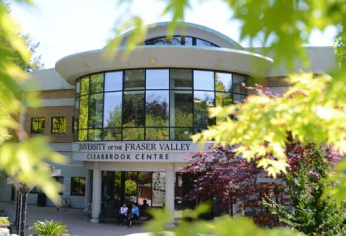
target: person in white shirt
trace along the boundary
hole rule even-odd
[[[118,219],[120,227],[122,224],[123,226],[123,222],[125,218],[126,220],[128,213],[128,208],[125,203],[124,203],[122,207],[120,209]]]

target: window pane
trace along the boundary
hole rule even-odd
[[[81,95],[84,95],[89,93],[89,77],[85,77],[81,79]]]
[[[137,183],[137,172],[133,171],[129,171],[125,172],[125,202],[136,202],[137,200],[137,188],[138,190]]]
[[[78,141],[86,141],[88,140],[87,133],[88,135],[88,131],[86,130],[79,130],[78,133]]]
[[[89,96],[87,95],[80,97],[80,112],[79,125],[79,129],[85,129],[89,126],[87,125],[88,119],[88,100]]]
[[[104,113],[103,126],[106,127],[121,127],[122,123],[122,93],[120,92],[116,92],[112,93],[105,93],[104,96],[105,101],[104,102]]]
[[[201,39],[196,39],[196,46],[202,46],[211,47],[215,47],[215,45],[211,43]]]
[[[154,70],[146,70],[146,89],[168,89],[169,87],[169,70],[165,69],[164,70],[158,69]]]
[[[103,93],[98,93],[100,94],[96,94],[90,95],[89,106],[89,128],[102,128],[103,107]]]
[[[181,37],[179,36],[175,36],[170,38],[162,37],[157,38],[148,40],[144,43],[147,45],[181,45]]]
[[[102,130],[100,129],[89,129],[88,134],[88,140],[91,141],[95,141],[102,140]]]
[[[123,116],[124,127],[143,127],[145,123],[144,124],[145,118],[145,114],[144,110],[145,106],[145,102],[144,91],[137,91],[135,92],[124,92],[123,111],[124,111]]]
[[[104,129],[103,132],[103,140],[121,140],[121,129],[119,128],[117,129]]]
[[[193,117],[193,106],[192,91],[170,91],[170,126],[185,127],[192,127]]]
[[[183,44],[181,42],[181,37],[179,36],[173,36],[175,37],[167,38],[166,41],[166,45],[179,45]]]
[[[242,83],[246,83],[246,76],[237,74],[233,74],[233,92],[238,93],[245,93],[246,95],[247,91],[244,87],[243,89]]]
[[[125,71],[124,86],[125,90],[129,90],[144,89],[145,83],[145,70],[127,70]]]
[[[213,117],[212,119],[208,117],[208,108],[213,107],[214,105],[214,92],[205,92],[195,91],[194,94],[194,126],[196,127],[203,128],[207,128],[207,126],[216,124],[215,123],[215,119]]]
[[[170,88],[173,89],[192,89],[192,70],[180,69],[171,69],[170,72]]]
[[[194,73],[194,89],[199,90],[214,90],[214,72],[210,71],[201,71],[195,70]]]
[[[31,133],[34,134],[44,134],[45,128],[45,118],[32,118],[31,121]]]
[[[169,138],[169,132],[168,128],[146,128],[146,140],[168,140]]]
[[[215,73],[215,90],[217,91],[232,92],[232,74],[228,73],[222,73],[219,72]]]
[[[71,180],[71,195],[85,195],[85,178],[76,177],[72,177]]]
[[[55,134],[62,134],[66,133],[66,117],[53,117],[52,120],[52,133]]]
[[[90,93],[94,93],[103,92],[103,87],[104,83],[103,78],[104,80],[104,74],[102,73],[100,74],[95,74],[90,76]]]
[[[123,72],[121,71],[117,72],[109,72],[105,74],[105,91],[112,91],[121,90],[123,89],[122,84],[123,86]]]
[[[123,131],[123,140],[144,140],[144,128],[124,128]]]
[[[170,140],[191,140],[190,137],[193,134],[192,129],[193,128],[171,128],[170,131]]]
[[[146,126],[164,127],[169,125],[169,119],[168,121],[169,112],[168,91],[147,91],[146,94]]]
[[[216,96],[216,106],[220,106],[222,107],[227,106],[232,104],[232,97],[230,93],[218,93],[217,91]]]
[[[243,100],[248,96],[241,94],[233,94],[233,98],[234,102],[238,102]]]
[[[193,38],[191,37],[185,37],[184,40],[184,45],[191,46],[193,45]]]

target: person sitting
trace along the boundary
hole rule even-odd
[[[120,209],[118,219],[120,227],[121,226],[123,225],[124,219],[126,219],[128,214],[128,208],[125,203],[124,203],[122,207]]]
[[[132,224],[134,219],[138,219],[139,217],[139,209],[136,203],[133,203],[132,206],[132,208],[128,218],[128,226],[131,227],[132,227]]]
[[[149,204],[148,204],[146,199],[144,199],[143,202],[142,206],[141,204],[141,209],[142,211],[147,209],[148,206],[149,208]]]

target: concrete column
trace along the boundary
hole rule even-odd
[[[87,206],[87,204],[91,202],[91,188],[92,176],[91,172],[93,171],[87,169],[86,172],[86,180],[85,189],[86,187],[85,192],[85,209]]]
[[[101,208],[101,171],[98,169],[93,169],[93,186],[92,199],[93,197],[92,206],[92,217],[91,222],[94,223],[99,223],[99,216]]]
[[[174,215],[175,201],[175,185],[174,187],[175,180],[175,176],[174,163],[166,163],[166,172],[165,199],[165,205],[171,214],[171,220],[173,223],[174,219]]]

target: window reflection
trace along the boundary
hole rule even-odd
[[[124,128],[123,131],[123,140],[144,140],[144,128]]]
[[[79,129],[84,129],[88,128],[88,100],[89,96],[87,95],[80,97],[80,112],[79,125]]]
[[[127,70],[125,71],[124,86],[125,90],[129,90],[144,89],[145,85],[145,70]]]
[[[115,92],[113,93],[105,93],[104,98],[105,99],[104,104],[104,110],[103,127],[121,127],[122,123],[122,93],[120,92]]]
[[[145,106],[145,102],[144,91],[135,91],[133,92],[124,92],[124,98],[123,113],[124,111],[123,118],[123,126],[126,127],[143,127],[145,123],[144,124],[145,118],[145,114],[144,110]]]
[[[88,134],[88,140],[92,141],[94,140],[98,141],[96,140],[102,140],[102,129],[89,129]]]
[[[209,108],[214,106],[214,92],[207,92],[195,91],[194,94],[194,122],[195,127],[203,128],[207,128],[210,125],[214,125],[215,123],[215,119],[213,118],[209,118],[208,115],[208,110]]]
[[[99,94],[94,94],[90,95],[89,104],[89,128],[102,128],[103,107],[103,93],[97,93]]]
[[[122,71],[118,71],[120,72],[109,72],[105,74],[105,91],[114,91],[121,90],[123,89],[122,85],[123,79],[123,75]]]
[[[89,94],[89,77],[85,77],[81,79],[81,95]]]
[[[169,129],[167,128],[146,128],[146,140],[169,140]]]
[[[169,87],[169,70],[165,69],[164,70],[158,69],[154,69],[156,70],[146,70],[146,89],[168,89]]]
[[[175,36],[170,38],[164,37],[160,37],[152,39],[147,40],[145,41],[145,45],[180,45],[195,46],[214,47],[220,47],[218,46],[205,40],[193,37],[185,36]]]
[[[90,76],[90,93],[94,93],[103,92],[103,87],[104,83],[103,79],[103,73],[99,74],[95,74]]]
[[[199,90],[214,90],[214,72],[212,71],[203,71],[195,70],[194,73],[194,89]]]
[[[196,46],[212,47],[213,47],[217,46],[207,41],[200,39],[196,39]]]
[[[228,73],[222,73],[219,72],[215,73],[215,90],[217,91],[232,92],[232,74]]]
[[[192,89],[192,70],[182,69],[171,69],[170,72],[170,88],[173,89]]]
[[[168,116],[169,114],[168,91],[147,91],[146,96],[146,126],[150,126],[163,127],[170,125],[169,124]]]
[[[246,94],[247,93],[246,89],[242,86],[243,85],[241,84],[246,82],[246,76],[241,75],[237,74],[233,74],[233,92],[236,93],[242,93]]]
[[[234,102],[238,102],[244,100],[246,97],[246,95],[242,94],[233,94],[233,98]]]
[[[193,117],[192,111],[193,107],[192,91],[170,91],[170,126],[181,127],[192,127]]]
[[[184,45],[191,46],[193,45],[193,38],[191,37],[185,37],[184,40]]]
[[[193,133],[192,128],[171,128],[170,131],[170,139],[173,140],[190,140],[190,137]]]

